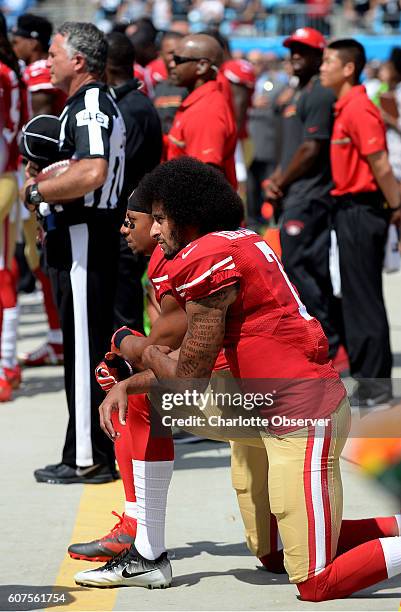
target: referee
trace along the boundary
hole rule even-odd
[[[50,275],[63,329],[65,364],[65,382],[69,414],[66,438],[61,462],[35,471],[36,481],[64,484],[79,482],[97,484],[111,481],[116,477],[113,446],[100,429],[97,409],[103,398],[94,376],[94,368],[107,350],[112,330],[116,272],[119,254],[119,222],[121,218],[118,204],[124,181],[125,149],[125,128],[120,112],[100,80],[105,70],[107,55],[107,43],[103,34],[91,23],[68,22],[63,24],[54,38],[49,51],[49,66],[53,85],[60,87],[68,96],[67,105],[60,118],[61,123],[60,146],[63,157],[78,160],[63,175],[37,183],[31,178],[25,184],[26,203],[32,208],[39,206],[41,202],[56,203],[50,216],[46,217],[47,232],[45,249]]]

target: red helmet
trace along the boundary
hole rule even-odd
[[[324,37],[318,30],[308,27],[299,28],[283,41],[283,46],[290,48],[293,43],[300,43],[313,48],[323,50],[326,46],[326,41]]]

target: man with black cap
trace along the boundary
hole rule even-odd
[[[330,190],[332,186],[330,168],[329,149],[333,118],[332,109],[335,99],[331,91],[322,87],[319,80],[319,68],[326,43],[321,33],[311,28],[300,28],[283,41],[284,46],[290,49],[293,72],[299,81],[291,99],[281,108],[281,153],[278,167],[271,177],[263,182],[267,199],[275,205],[282,201],[281,232],[282,258],[287,274],[296,287],[309,312],[320,321],[329,340],[330,356],[335,356],[339,346],[339,337],[332,323],[329,311],[331,290],[329,271],[329,234],[331,201]]]
[[[18,17],[17,24],[12,31],[13,37],[12,42],[14,50],[18,58],[26,64],[26,68],[24,72],[24,78],[30,95],[33,115],[42,114],[59,115],[64,108],[66,97],[62,91],[52,85],[50,78],[50,72],[46,64],[53,28],[51,22],[40,16],[27,13]]]

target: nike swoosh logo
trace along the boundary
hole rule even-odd
[[[123,569],[122,574],[123,577],[128,578],[134,577],[142,575],[153,572],[155,570],[153,569],[141,572],[130,573],[125,569]]]
[[[78,477],[82,477],[86,475],[87,475],[93,471],[98,468],[98,464],[85,468],[80,468],[79,466],[76,470],[76,474]]]
[[[182,259],[184,259],[199,245],[195,245],[191,248],[187,251],[188,252],[182,254]]]

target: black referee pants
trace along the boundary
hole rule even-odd
[[[46,249],[50,276],[63,331],[65,368],[65,385],[69,414],[69,418],[62,458],[62,462],[72,466],[86,467],[97,464],[115,465],[113,444],[100,429],[98,407],[105,397],[95,379],[94,369],[109,348],[113,327],[113,312],[119,253],[119,235],[117,225],[111,223],[106,214],[103,218],[51,231],[47,234]]]
[[[391,394],[391,380],[392,358],[389,335],[389,329],[382,291],[382,269],[388,228],[389,214],[383,207],[383,197],[378,194],[350,194],[336,199],[334,221],[339,247],[342,296],[342,307],[345,331],[345,336],[352,376],[360,381],[358,392],[361,399],[373,398],[383,394]]]
[[[280,220],[281,224],[280,235],[283,265],[290,280],[298,290],[301,299],[310,314],[319,320],[328,339],[329,344],[330,356],[333,357],[337,351],[340,343],[340,336],[338,331],[341,327],[337,319],[335,299],[332,295],[332,289],[329,270],[329,253],[332,204],[331,197],[301,201],[284,202],[284,207]]]

